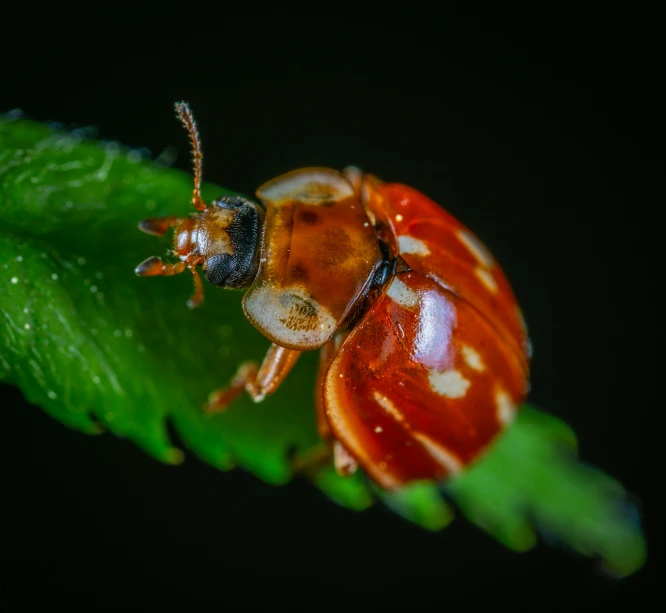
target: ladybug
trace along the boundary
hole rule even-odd
[[[202,155],[198,131],[188,104],[176,103],[176,112],[190,134],[194,159],[193,205],[199,211],[187,217],[166,217],[143,220],[138,227],[149,234],[161,235],[174,226],[174,249],[179,262],[171,264],[152,256],[134,271],[140,276],[173,275],[188,269],[194,274],[195,292],[188,304],[193,307],[201,303],[204,293],[197,266],[212,285],[244,290],[243,309],[248,321],[272,343],[260,367],[252,361],[241,365],[228,388],[211,393],[205,410],[222,411],[245,390],[256,403],[276,391],[303,351],[322,350],[316,390],[319,435],[329,444],[338,473],[350,474],[360,466],[375,483],[388,491],[421,479],[441,481],[458,473],[482,454],[512,420],[527,392],[530,352],[525,324],[515,297],[499,265],[476,236],[433,201],[409,186],[384,182],[351,166],[342,171],[316,167],[297,169],[265,183],[255,192],[259,202],[227,195],[206,205],[201,196]]]

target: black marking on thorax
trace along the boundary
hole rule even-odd
[[[397,272],[401,272],[408,268],[403,259],[399,256],[394,256],[389,244],[378,238],[378,245],[381,256],[381,260],[375,268],[372,276],[372,280],[368,287],[364,296],[357,301],[353,309],[347,316],[340,328],[344,330],[350,330],[356,326],[365,314],[382,294]]]

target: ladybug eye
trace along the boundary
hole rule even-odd
[[[233,289],[250,287],[258,270],[258,248],[261,235],[261,226],[263,222],[263,210],[253,203],[239,197],[223,197],[213,202],[211,209],[218,207],[220,215],[229,216],[221,210],[233,211],[230,222],[225,219],[224,227],[216,228],[213,223],[203,224],[198,236],[200,246],[206,245],[204,269],[204,274],[207,280],[215,285]],[[220,239],[218,235],[223,235],[224,240]]]
[[[207,280],[215,285],[233,288],[243,287],[243,271],[240,259],[229,254],[214,255],[208,259],[206,268],[204,274]]]

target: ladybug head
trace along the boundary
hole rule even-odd
[[[188,302],[189,307],[199,306],[203,299],[203,288],[195,267],[201,266],[207,280],[217,286],[235,289],[250,287],[257,273],[264,214],[263,208],[244,198],[233,196],[223,196],[209,206],[202,201],[200,190],[201,181],[202,155],[198,132],[189,106],[182,102],[176,104],[176,111],[189,132],[192,143],[194,159],[194,176],[193,205],[199,212],[187,217],[167,217],[147,219],[140,222],[139,227],[142,231],[155,235],[163,235],[169,227],[175,227],[173,254],[180,258],[176,264],[166,264],[158,257],[148,258],[134,270],[140,276],[170,275],[177,274],[188,268],[192,271],[195,281],[195,293]]]

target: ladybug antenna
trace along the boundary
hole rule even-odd
[[[202,159],[203,157],[198,130],[191,110],[189,106],[186,102],[179,102],[175,104],[175,109],[178,117],[188,131],[192,145],[194,168],[194,185],[192,203],[195,208],[201,211],[205,210],[207,207],[201,196]]]

